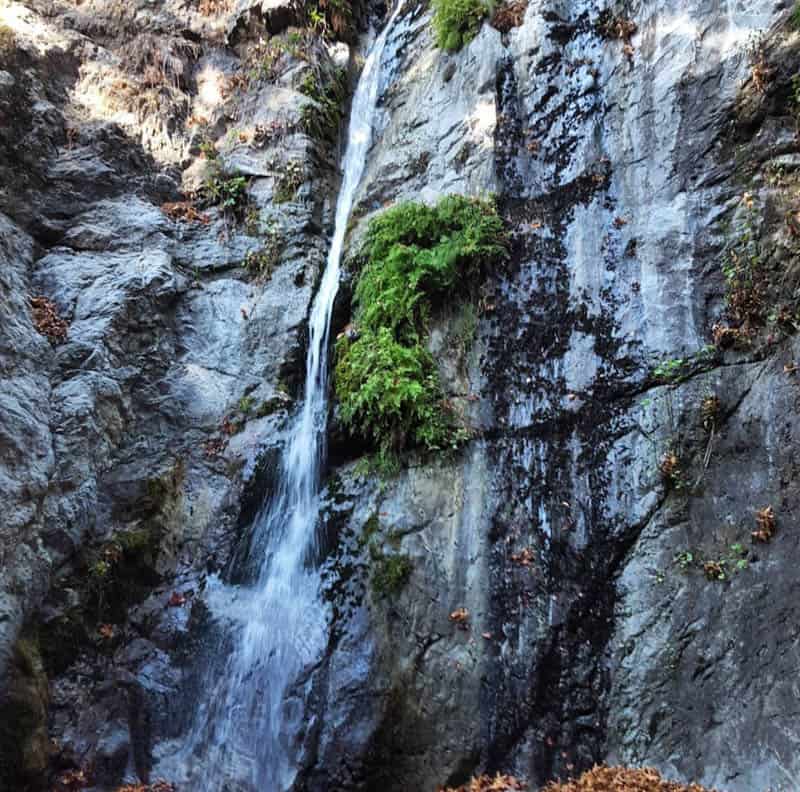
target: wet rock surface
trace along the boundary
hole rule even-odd
[[[797,423],[792,384],[795,341],[769,322],[740,346],[710,347],[730,318],[722,267],[736,238],[747,232],[741,197],[750,189],[764,215],[756,224],[770,268],[795,256],[777,217],[790,209],[791,177],[766,177],[758,140],[781,156],[797,147],[785,91],[797,45],[780,2],[724,15],[692,3],[615,8],[639,30],[630,41],[609,39],[600,9],[590,4],[530,3],[521,26],[504,35],[486,26],[465,51],[449,57],[432,49],[428,20],[419,9],[395,45],[403,70],[384,95],[386,125],[371,161],[361,209],[369,212],[385,202],[447,193],[496,191],[513,236],[512,261],[484,284],[477,338],[466,383],[443,370],[451,398],[479,396],[465,411],[478,436],[450,463],[417,461],[396,480],[366,491],[350,467],[338,471],[353,508],[345,533],[360,537],[374,510],[391,552],[410,556],[414,567],[404,588],[392,598],[368,593],[375,563],[361,547],[366,604],[339,614],[347,636],[365,635],[360,661],[371,665],[357,691],[329,679],[329,722],[355,707],[369,685],[378,711],[347,735],[369,730],[364,765],[342,762],[342,788],[458,785],[477,770],[508,771],[537,783],[575,773],[601,760],[657,766],[671,777],[729,790],[790,789],[798,772],[791,715],[776,702],[790,700],[790,647],[796,640],[796,619],[778,603],[791,600],[794,539],[757,540],[758,511],[772,504],[792,522],[792,439]],[[768,295],[775,309],[795,301],[794,276],[783,274],[785,287]],[[681,482],[664,476],[664,459],[675,449],[681,458]],[[719,423],[704,413],[708,399],[719,399]],[[322,745],[339,733],[334,725],[323,729]],[[470,615],[464,623],[449,617],[462,608]]]
[[[59,772],[79,769],[98,790],[150,776],[154,746],[184,729],[189,710],[178,694],[189,682],[204,613],[200,597],[206,573],[223,568],[243,529],[242,504],[263,498],[265,463],[282,441],[282,430],[302,368],[306,314],[325,253],[337,183],[335,142],[310,138],[298,119],[305,98],[297,89],[308,63],[330,68],[336,50],[301,38],[302,57],[283,50],[268,76],[247,74],[250,40],[239,35],[237,52],[227,48],[224,30],[244,13],[231,7],[229,17],[180,5],[10,4],[2,17],[14,32],[13,47],[2,55],[11,76],[0,89],[11,127],[3,129],[0,247],[2,258],[2,494],[6,513],[0,533],[0,669],[4,724],[35,677],[18,662],[21,628],[49,682],[48,711],[27,729],[3,729],[1,787],[45,788]],[[233,211],[201,192],[216,174],[220,180],[242,176],[244,205]],[[297,175],[281,204],[273,198],[287,161],[298,162]],[[43,732],[47,750],[33,748]]]
[[[457,55],[434,49],[427,4],[411,3],[387,46],[393,78],[382,85],[379,131],[361,190],[353,241],[371,213],[396,200],[494,192],[511,233],[512,258],[475,288],[475,339],[459,337],[459,305],[434,318],[430,340],[450,402],[474,434],[457,453],[435,459],[412,456],[398,476],[385,482],[356,461],[365,452],[333,423],[331,463],[322,511],[320,560],[332,625],[327,655],[297,683],[308,706],[298,790],[430,789],[463,783],[476,771],[508,771],[535,784],[576,773],[600,760],[655,766],[668,776],[734,792],[790,790],[799,773],[793,678],[800,625],[795,613],[797,390],[797,121],[792,79],[800,67],[800,44],[780,0],[743,7],[697,0],[619,4],[531,0],[518,27],[488,26]],[[0,497],[0,709],[19,714],[20,729],[0,731],[1,784],[47,788],[48,776],[85,767],[98,790],[158,775],[157,758],[188,729],[195,675],[218,638],[203,601],[204,575],[224,568],[270,487],[292,400],[300,392],[306,316],[326,251],[338,181],[336,141],[308,134],[300,85],[309,62],[326,74],[348,60],[344,48],[304,39],[304,55],[258,51],[260,37],[288,36],[299,22],[297,3],[119,3],[11,3],[16,48],[0,55],[0,111],[13,121],[0,130]],[[228,211],[196,194],[215,171],[247,180],[247,205]],[[751,292],[722,270],[745,238],[761,240]],[[337,308],[336,331],[347,323],[347,285]]]

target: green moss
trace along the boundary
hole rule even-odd
[[[484,268],[507,256],[503,224],[492,202],[450,195],[433,207],[412,203],[400,204],[372,220],[367,231],[364,260],[354,292],[355,316],[358,334],[353,340],[344,334],[338,342],[335,381],[343,422],[351,431],[372,442],[384,457],[413,446],[434,450],[456,446],[465,438],[444,398],[435,362],[425,347],[430,316],[446,300],[464,296],[481,275]]]
[[[797,2],[790,16],[789,21],[790,26],[795,30],[800,30],[800,2]]]
[[[300,87],[299,91],[313,101],[301,107],[301,122],[305,131],[309,136],[318,140],[332,142],[337,139],[342,116],[342,112],[347,93],[347,83],[346,72],[339,67],[329,72],[320,72],[310,68]]]
[[[402,554],[386,554],[373,543],[370,547],[370,555],[372,562],[372,570],[371,583],[373,591],[380,596],[390,596],[397,595],[406,584],[413,570],[413,564],[409,556]]]
[[[380,522],[377,512],[374,512],[367,520],[362,527],[361,535],[358,541],[361,547],[365,546],[371,542],[376,536],[380,530]]]
[[[491,12],[493,4],[487,0],[433,0],[432,4],[434,11],[433,24],[438,46],[450,52],[454,52],[459,50],[473,39],[479,30],[483,20]]]

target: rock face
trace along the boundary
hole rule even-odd
[[[305,134],[299,114],[309,98],[298,92],[306,65],[330,73],[335,52],[298,33],[297,52],[257,53],[247,61],[254,74],[241,78],[242,58],[226,46],[224,32],[244,12],[229,8],[229,16],[160,4],[92,4],[48,3],[4,6],[3,65],[9,76],[0,87],[4,115],[0,228],[2,307],[1,484],[5,515],[0,532],[0,667],[4,725],[29,682],[20,669],[19,631],[29,623],[27,642],[50,676],[49,718],[54,770],[90,767],[98,788],[114,788],[126,777],[148,779],[154,742],[179,731],[186,711],[174,699],[191,653],[190,629],[203,613],[193,608],[205,572],[223,566],[238,535],[243,505],[260,497],[302,367],[306,314],[322,260],[337,183],[335,146]],[[28,731],[2,728],[0,788],[47,787],[47,723],[45,709],[33,707],[45,736],[44,767],[8,760],[25,749]],[[233,209],[211,196],[191,198],[191,189],[235,178],[247,184]],[[285,184],[286,164],[295,163],[290,187]]]
[[[409,458],[398,476],[383,482],[353,458],[364,450],[334,431],[323,513],[322,568],[333,617],[329,651],[311,676],[300,790],[435,789],[484,770],[510,772],[535,785],[605,760],[654,766],[670,777],[736,792],[791,790],[800,772],[793,675],[800,625],[796,612],[797,409],[797,108],[792,79],[800,67],[800,41],[783,0],[748,5],[682,0],[607,5],[589,0],[531,0],[505,33],[486,23],[470,45],[452,56],[435,49],[427,4],[410,2],[389,42],[380,133],[371,153],[356,215],[363,218],[390,202],[493,192],[510,229],[512,258],[482,284],[476,306],[451,306],[433,320],[430,343],[452,404],[472,430],[473,440],[450,456]],[[45,788],[62,771],[86,769],[97,790],[157,775],[160,747],[186,734],[192,679],[209,634],[202,594],[205,573],[223,568],[271,484],[274,459],[302,373],[305,321],[325,251],[337,186],[336,118],[319,126],[344,48],[292,27],[306,20],[290,2],[31,3],[1,8],[0,81],[0,204],[0,493],[5,510],[0,536],[0,788]],[[303,82],[311,69],[322,93]]]
[[[379,513],[383,547],[412,559],[414,572],[399,595],[369,598],[342,612],[341,645],[333,654],[325,699],[329,725],[321,738],[322,756],[344,753],[341,787],[353,773],[353,735],[368,734],[365,765],[354,774],[370,788],[434,788],[437,783],[460,783],[478,769],[511,771],[535,784],[604,761],[654,765],[670,776],[728,790],[791,789],[799,771],[791,711],[791,653],[799,628],[790,606],[795,558],[793,440],[798,429],[792,380],[796,341],[773,322],[730,349],[723,294],[736,292],[721,272],[745,234],[761,237],[759,267],[786,273],[783,286],[766,297],[775,313],[796,300],[793,232],[780,220],[790,208],[797,145],[785,80],[796,64],[796,35],[787,28],[785,3],[767,3],[741,11],[692,2],[633,4],[602,15],[597,4],[530,2],[521,25],[505,35],[487,26],[463,52],[449,57],[432,47],[429,18],[421,9],[396,45],[402,76],[384,94],[385,128],[373,154],[362,200],[367,211],[389,201],[459,192],[496,191],[513,232],[512,262],[489,279],[466,378],[452,371],[453,343],[437,343],[451,354],[444,373],[478,437],[454,460],[416,464],[382,487],[360,481],[349,466],[338,471],[335,527],[345,535],[360,535],[370,516]],[[772,505],[783,527],[769,543],[758,542],[758,511]],[[367,552],[352,547],[363,576],[371,564]],[[468,626],[449,617],[462,607],[469,613]],[[664,465],[674,451],[680,476]],[[432,338],[447,338],[450,318]]]

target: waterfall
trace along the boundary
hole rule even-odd
[[[302,699],[303,671],[317,663],[328,639],[328,612],[320,598],[320,575],[306,562],[315,549],[319,502],[320,470],[325,450],[330,319],[339,281],[341,256],[349,218],[371,143],[381,69],[381,60],[388,33],[402,8],[402,0],[369,51],[353,100],[332,241],[321,283],[310,313],[305,389],[302,406],[294,418],[282,460],[278,486],[253,525],[253,547],[264,548],[263,559],[253,560],[259,572],[253,585],[233,587],[216,580],[210,582],[207,594],[211,611],[223,615],[233,623],[232,646],[221,675],[207,680],[191,736],[180,760],[189,777],[209,792],[233,789],[281,792],[290,786],[296,773],[297,744],[304,718]]]

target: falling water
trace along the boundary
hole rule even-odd
[[[263,558],[255,561],[259,571],[254,584],[235,588],[214,580],[207,595],[213,612],[222,613],[234,623],[233,645],[222,674],[207,685],[183,764],[196,767],[194,778],[208,792],[240,788],[278,792],[287,789],[294,779],[299,738],[303,723],[302,672],[317,662],[327,639],[328,614],[320,599],[320,576],[306,561],[315,549],[320,476],[327,419],[327,358],[331,313],[339,281],[341,255],[348,222],[372,137],[383,52],[389,30],[403,7],[402,0],[370,50],[353,99],[343,167],[343,180],[337,203],[334,233],[324,274],[311,311],[304,400],[292,426],[276,491],[254,523],[252,547],[265,548]]]

